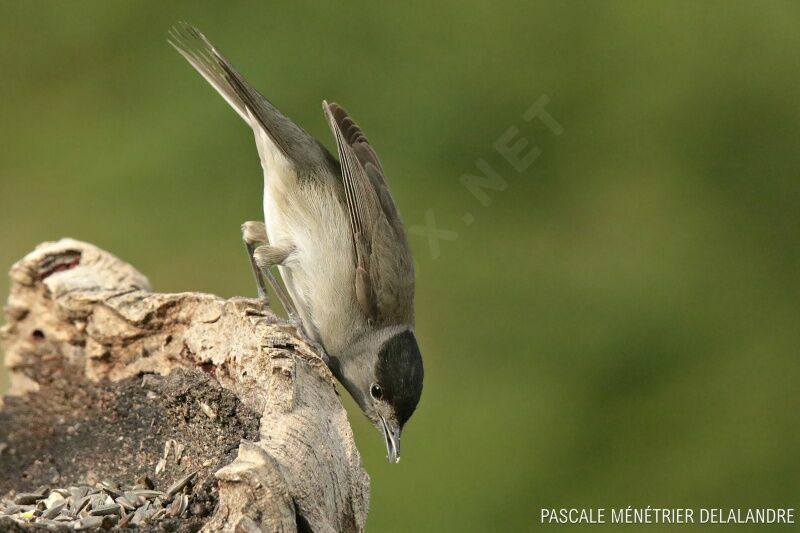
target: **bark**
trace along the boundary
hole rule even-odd
[[[197,472],[186,513],[171,522],[170,529],[221,531],[362,531],[369,504],[369,483],[330,372],[318,355],[289,328],[275,324],[273,314],[259,300],[242,298],[223,299],[202,293],[161,294],[151,292],[148,280],[127,263],[89,244],[67,239],[41,245],[11,268],[11,287],[1,339],[12,386],[0,409],[0,496],[45,486],[91,483],[110,477],[123,483],[147,473],[163,486],[188,473]]]

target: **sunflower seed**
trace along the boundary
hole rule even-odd
[[[146,504],[135,511],[132,518],[130,520],[130,524],[134,525],[138,525],[143,523],[147,520],[150,503],[148,501]]]
[[[98,488],[101,488],[103,490],[113,498],[121,497],[123,493],[120,491],[118,486],[108,481],[103,481],[98,484]]]
[[[140,496],[130,490],[124,492],[124,499],[133,506],[138,508],[139,506],[143,505],[146,500],[143,496]]]
[[[129,492],[138,496],[143,497],[147,499],[152,499],[164,495],[164,493],[160,491],[144,489],[135,489]]]
[[[58,516],[62,510],[66,507],[66,501],[62,499],[59,503],[53,505],[46,510],[42,514],[42,518],[47,519],[52,519]]]
[[[73,502],[70,510],[76,514],[81,512],[85,508],[92,498],[92,495],[86,495],[81,498],[76,500],[73,499]]]
[[[94,516],[103,516],[111,514],[118,514],[121,508],[119,504],[113,504],[111,505],[105,505],[94,508],[91,510],[90,514]]]
[[[115,526],[118,522],[120,518],[118,514],[112,514],[103,516],[103,521],[102,528],[108,530]]]
[[[178,515],[179,517],[183,515],[187,509],[189,504],[189,496],[184,494],[181,498],[181,504],[180,509]]]
[[[72,526],[75,530],[86,531],[101,527],[105,529],[139,527],[166,518],[179,518],[189,513],[191,495],[189,490],[199,471],[194,471],[180,477],[164,492],[155,489],[152,480],[145,476],[138,477],[133,489],[105,479],[97,483],[71,486],[64,488],[39,487],[36,491],[17,494],[14,499],[0,499],[0,515],[7,515],[21,523],[35,524],[46,530],[64,530],[65,526]],[[165,464],[171,452],[179,462],[186,447],[170,438],[165,445]]]
[[[198,471],[195,471],[181,478],[168,488],[166,492],[167,497],[170,498],[176,494],[184,488],[196,475]]]
[[[124,495],[115,499],[115,502],[127,511],[131,511],[136,509],[137,505],[128,500]]]
[[[109,503],[107,500],[107,495],[103,494],[95,494],[89,496],[90,498],[89,504],[86,509],[89,510],[108,505]]]
[[[59,492],[53,491],[44,501],[45,506],[49,509],[55,505],[62,503],[66,504],[66,500],[64,498]]]
[[[26,505],[35,504],[39,500],[45,497],[37,493],[18,493],[14,499],[14,503],[20,505]]]
[[[80,500],[88,494],[89,488],[85,486],[81,486],[77,487],[74,486],[69,488],[70,497],[74,503]]]
[[[170,505],[166,509],[166,516],[174,518],[178,516],[179,512],[181,497],[176,497]]]
[[[74,513],[68,509],[64,508],[61,512],[58,518],[64,518],[70,520],[76,520],[78,517],[76,513]]]
[[[133,512],[129,512],[131,513],[126,514],[122,517],[118,523],[118,527],[122,528],[126,528],[128,524],[129,524],[135,513]]]
[[[5,508],[4,513],[8,515],[16,514],[20,509],[20,507],[13,503],[8,502],[10,503],[7,503]]]

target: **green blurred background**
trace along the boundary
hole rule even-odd
[[[800,493],[799,294],[800,236],[800,6],[792,3],[405,2],[402,6],[372,3],[303,6],[295,2],[1,2],[0,8],[0,265],[3,271],[41,241],[69,236],[96,243],[138,266],[159,291],[201,290],[227,296],[255,293],[238,232],[241,221],[260,218],[261,171],[250,130],[165,41],[167,28],[183,19],[200,27],[249,79],[279,107],[334,149],[319,105],[323,97],[346,105],[378,149],[407,226],[423,225],[430,209],[440,227],[458,234],[434,257],[424,236],[411,235],[418,265],[417,328],[425,358],[426,380],[422,402],[404,437],[402,463],[389,466],[379,434],[348,404],[373,489],[368,529],[375,531],[567,530],[539,525],[539,508],[652,506],[795,507]],[[523,173],[516,172],[493,150],[493,143],[513,125],[542,153]],[[485,207],[458,182],[483,157],[508,183]],[[544,94],[551,98],[547,109],[565,129],[560,137],[521,114]]]

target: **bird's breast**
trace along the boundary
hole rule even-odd
[[[307,332],[325,347],[329,354],[340,353],[365,325],[365,321],[356,301],[354,284],[355,274],[352,239],[347,214],[334,189],[312,186],[288,188],[270,186],[267,179],[264,197],[264,210],[267,233],[271,244],[292,246],[293,251],[284,266],[280,269],[289,293],[307,327]]]

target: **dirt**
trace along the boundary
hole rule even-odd
[[[148,374],[113,383],[92,383],[86,380],[77,369],[71,370],[68,366],[51,375],[56,379],[45,380],[39,391],[19,397],[6,397],[0,418],[0,498],[9,498],[20,492],[32,491],[43,485],[53,488],[109,480],[130,487],[140,476],[148,475],[159,490],[165,490],[177,479],[193,471],[198,473],[192,486],[189,506],[184,518],[163,520],[150,530],[165,531],[197,531],[217,506],[217,482],[212,473],[234,460],[240,440],[257,440],[259,418],[211,376],[200,369],[177,370],[165,377]],[[170,452],[162,472],[155,473],[157,465],[164,455],[165,446],[170,439]],[[0,531],[14,531],[6,520],[0,519]],[[182,447],[180,461],[174,452]],[[38,530],[26,525],[24,531]]]

